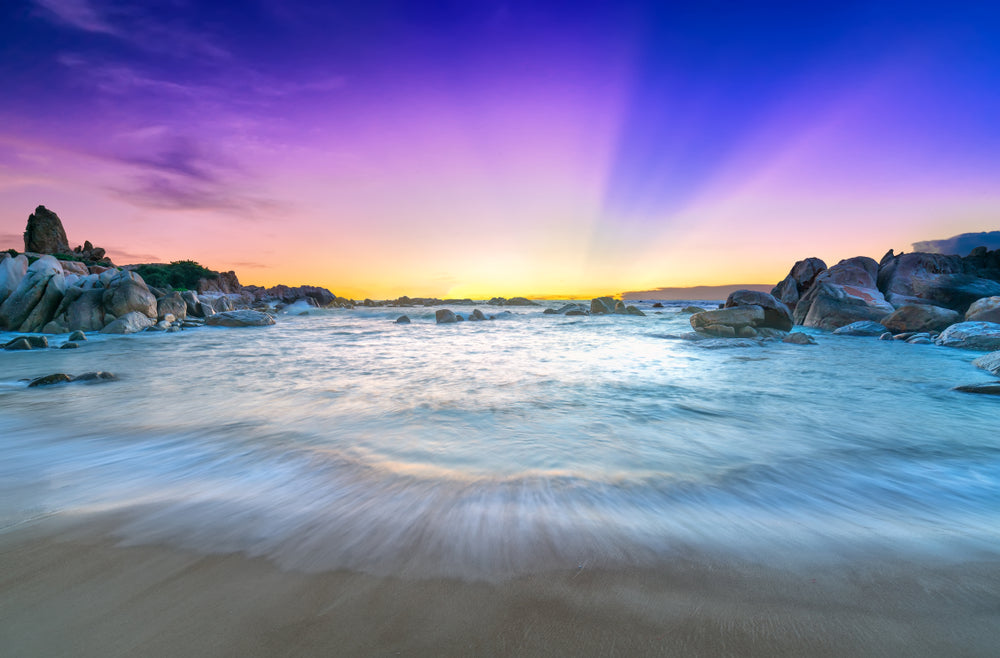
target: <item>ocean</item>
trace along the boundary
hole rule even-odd
[[[996,557],[1000,539],[1000,443],[997,398],[957,393],[951,387],[993,379],[970,364],[977,352],[815,332],[816,346],[770,344],[712,349],[674,336],[691,330],[681,302],[666,302],[663,310],[639,303],[647,317],[545,315],[542,307],[511,307],[512,315],[491,321],[436,325],[433,308],[312,309],[307,315],[281,314],[273,327],[237,329],[204,327],[173,334],[94,335],[79,349],[0,353],[0,528],[8,531],[47,517],[114,517],[114,540],[124,546],[167,545],[207,554],[236,553],[265,558],[283,569],[311,572],[343,569],[378,575],[495,581],[549,570],[649,566],[680,559],[738,559],[772,566],[833,563],[871,554],[947,562]],[[99,370],[115,373],[118,381],[27,389],[25,380],[56,372],[74,375]],[[412,324],[393,323],[404,312]]]

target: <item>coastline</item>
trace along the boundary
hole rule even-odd
[[[748,564],[682,560],[657,569],[600,570],[584,569],[544,573],[495,583],[380,577],[345,571],[306,573],[281,570],[266,560],[237,554],[205,555],[156,545],[124,547],[107,534],[110,516],[84,518],[47,517],[0,531],[0,560],[6,566],[0,576],[0,636],[9,655],[144,656],[193,655],[755,655],[991,655],[1000,625],[995,613],[1000,590],[1000,564],[996,560],[950,564],[877,559],[808,572],[794,572]]]

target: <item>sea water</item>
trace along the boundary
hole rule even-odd
[[[780,563],[847,559],[865,552],[952,560],[995,554],[1000,541],[1000,399],[955,392],[953,386],[993,379],[970,364],[976,352],[810,331],[817,346],[776,343],[714,349],[675,336],[691,330],[681,302],[660,310],[640,303],[647,317],[546,315],[541,307],[519,307],[498,320],[437,325],[433,308],[314,309],[306,315],[282,314],[272,327],[236,329],[205,327],[172,334],[94,335],[79,349],[0,353],[0,523],[7,531],[48,515],[84,519],[112,511],[115,538],[127,545],[158,543],[206,552],[241,552],[299,570],[349,569],[413,577],[502,578],[546,569],[643,566],[700,556]],[[25,380],[55,372],[72,374],[110,370],[119,381],[28,389]],[[404,312],[412,324],[393,323]]]

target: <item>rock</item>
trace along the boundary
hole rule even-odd
[[[693,345],[706,349],[744,348],[760,347],[763,343],[759,340],[738,339],[726,338],[709,338],[695,341]]]
[[[629,305],[624,308],[625,314],[635,316],[644,317],[647,315],[639,309],[633,305]]]
[[[411,322],[410,318],[406,315],[400,315],[395,321],[396,324],[407,324],[411,323]]]
[[[995,351],[977,358],[972,363],[977,367],[986,370],[995,375],[1000,376],[1000,351]]]
[[[0,303],[4,302],[19,286],[27,271],[29,265],[27,257],[22,254],[12,258],[6,258],[0,262]]]
[[[174,316],[177,319],[184,320],[187,316],[188,308],[188,304],[179,292],[174,292],[157,298],[157,318],[163,320],[167,314]]]
[[[29,332],[40,331],[52,318],[63,296],[66,286],[64,275],[58,261],[53,256],[43,256],[30,265],[17,287],[0,306],[0,328],[5,327],[13,331]]]
[[[73,341],[69,341],[64,343],[60,347],[60,349],[75,349],[79,348],[79,344]]]
[[[72,377],[63,373],[56,373],[33,379],[28,385],[28,388],[48,386],[64,383],[72,381]]]
[[[837,328],[832,332],[837,335],[858,336],[881,336],[888,331],[887,327],[880,323],[871,321],[859,321]]]
[[[474,309],[470,315],[469,320],[474,321],[482,321],[486,320],[485,315],[478,309]]]
[[[58,216],[41,205],[36,208],[34,213],[29,216],[24,234],[25,252],[34,252],[42,254],[69,254],[71,251],[64,228]]]
[[[802,295],[812,286],[817,276],[827,268],[825,262],[817,258],[809,258],[796,262],[785,279],[772,289],[771,294],[774,298],[786,305],[790,310],[794,309]]]
[[[591,302],[590,312],[593,314],[610,314],[614,313],[617,301],[610,297],[601,297],[592,299]]]
[[[504,306],[538,306],[539,304],[528,299],[523,297],[516,297],[508,299],[504,302]]]
[[[199,279],[196,285],[197,293],[200,295],[207,292],[213,292],[227,294],[240,293],[242,288],[234,271],[219,273],[217,278],[203,278]]]
[[[104,334],[129,334],[139,332],[155,324],[155,320],[141,312],[137,311],[131,311],[111,322],[99,331]]]
[[[96,277],[91,276],[80,280],[67,288],[51,322],[42,329],[47,333],[63,333],[71,330],[88,331],[99,331],[107,324],[103,301],[105,289],[101,287],[93,287],[100,284]]]
[[[797,324],[831,330],[862,320],[878,321],[895,310],[874,285],[878,266],[872,258],[858,257],[842,261],[831,268],[820,273],[814,283],[797,303],[792,320]]]
[[[991,382],[989,383],[982,383],[958,386],[952,389],[955,391],[970,393],[994,395],[1000,395],[1000,382]]]
[[[170,326],[166,329],[167,334],[168,333],[172,333],[181,331],[182,327],[183,326],[175,324]]]
[[[65,274],[75,274],[81,276],[89,276],[89,268],[82,262],[59,259],[60,266]]]
[[[43,349],[49,347],[48,339],[44,336],[26,336],[24,337],[29,343],[33,349]]]
[[[897,306],[918,303],[928,303],[951,309],[964,314],[973,302],[983,297],[1000,296],[1000,282],[982,278],[967,272],[966,264],[960,256],[915,252],[887,258],[878,271],[878,286],[885,294],[888,301]]]
[[[185,303],[186,307],[186,316],[198,317],[202,317],[199,307],[200,300],[194,291],[182,291],[181,296]]]
[[[205,324],[209,326],[240,327],[267,326],[276,324],[273,316],[264,312],[246,309],[221,312],[206,318]]]
[[[208,318],[216,314],[216,311],[211,304],[206,302],[200,301],[198,304],[198,311],[196,317],[204,318]]]
[[[84,332],[78,330],[73,332],[69,335],[68,340],[77,342],[84,341],[88,340],[88,339]]]
[[[186,321],[181,324],[181,328],[185,329],[192,328],[198,328],[203,326],[203,323],[199,323],[188,321]]]
[[[152,319],[157,318],[157,300],[149,291],[145,283],[139,274],[127,270],[123,270],[110,278],[102,300],[105,312],[119,318],[133,312],[138,312]]]
[[[961,315],[955,311],[941,307],[924,304],[903,305],[889,315],[882,319],[881,323],[889,330],[895,333],[912,332],[939,331],[962,320]]]
[[[760,306],[764,311],[764,321],[755,326],[772,328],[784,331],[790,331],[793,325],[791,312],[789,307],[770,294],[749,290],[737,290],[730,294],[724,305],[725,308],[733,308],[745,306]]]
[[[1000,323],[1000,296],[992,296],[978,299],[971,304],[965,315],[965,321],[976,321]],[[1,295],[3,290],[0,290]]]
[[[652,305],[652,308],[656,309],[660,309],[664,308],[664,305],[662,303],[658,302],[657,302]]]
[[[566,311],[564,315],[569,316],[585,316],[590,314],[588,311],[578,308]]]
[[[928,333],[919,333],[912,336],[906,340],[906,343],[911,344],[933,344],[933,341]]]
[[[457,317],[451,310],[445,309],[441,309],[436,311],[435,315],[436,323],[440,324],[447,323],[453,323],[458,321]]]
[[[17,338],[5,344],[4,349],[12,351],[19,350],[31,350],[32,347],[29,341],[25,338]]]
[[[880,335],[879,336],[879,340],[888,341],[890,341],[894,339],[894,338],[891,332],[886,332]]]
[[[119,378],[112,373],[104,371],[98,371],[94,372],[90,372],[84,373],[72,379],[73,382],[94,382],[115,381]]]
[[[700,313],[708,310],[698,306],[689,305],[680,310],[681,313],[690,314]]]
[[[802,345],[815,345],[816,341],[810,336],[802,332],[794,332],[789,334],[782,339],[783,343]]]
[[[754,328],[764,322],[765,315],[763,307],[750,305],[701,312],[691,316],[690,321],[692,328],[701,333],[721,337],[738,337],[743,332],[742,338],[756,336]]]
[[[1000,350],[1000,324],[985,322],[962,322],[950,326],[944,330],[936,340],[936,344],[949,347],[987,351]]]

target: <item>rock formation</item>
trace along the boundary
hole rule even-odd
[[[69,254],[70,250],[69,243],[63,225],[57,214],[47,209],[44,205],[39,205],[33,214],[29,216],[24,234],[25,252],[30,252],[42,254]]]

